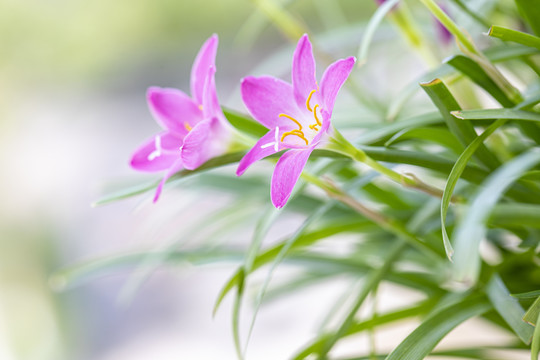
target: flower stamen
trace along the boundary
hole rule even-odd
[[[283,133],[281,139],[281,143],[287,136],[292,135],[297,136],[303,140],[305,141],[306,145],[309,145],[309,141],[306,139],[304,134],[302,131],[298,130],[294,129],[296,130],[293,130]]]
[[[186,121],[185,120],[184,125],[185,129],[189,132],[190,131],[193,129],[190,124]]]
[[[316,91],[316,89],[313,89],[309,94],[306,101],[306,108],[311,112],[313,111],[310,105],[310,101],[312,96]]]
[[[282,113],[277,116],[279,117],[285,117],[291,120],[298,125],[300,131],[302,130],[302,126],[300,122],[291,116],[283,113]]]

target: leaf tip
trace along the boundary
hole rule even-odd
[[[420,86],[424,87],[436,85],[440,84],[442,81],[438,78],[436,78],[428,82],[422,82],[421,81]]]
[[[451,111],[450,114],[459,119],[464,119],[464,117],[461,111]]]

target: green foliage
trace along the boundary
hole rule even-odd
[[[160,258],[162,264],[190,263],[195,265],[231,261],[237,266],[216,297],[214,313],[222,306],[225,297],[234,295],[232,327],[238,358],[244,358],[255,319],[268,300],[286,302],[286,295],[325,281],[346,279],[351,285],[325,317],[317,334],[294,355],[294,359],[337,359],[334,353],[344,339],[367,333],[376,338],[381,326],[392,326],[405,319],[417,322],[413,331],[402,341],[390,341],[393,350],[387,353],[372,345],[371,349],[358,348],[357,359],[418,360],[434,354],[458,358],[486,359],[501,350],[532,349],[532,358],[538,358],[540,335],[537,325],[540,307],[540,277],[538,252],[540,241],[540,116],[539,37],[498,26],[491,26],[488,48],[480,50],[476,44],[483,35],[472,27],[466,31],[431,0],[423,0],[405,10],[403,2],[390,1],[377,9],[370,21],[354,24],[363,29],[362,44],[340,32],[348,29],[340,23],[331,31],[312,34],[318,58],[335,59],[337,52],[359,51],[361,66],[343,90],[345,103],[337,103],[333,118],[336,142],[314,151],[308,167],[287,206],[282,210],[271,209],[267,197],[269,172],[236,178],[233,167],[217,168],[238,163],[245,152],[234,153],[210,160],[195,171],[181,171],[169,180],[167,186],[189,183],[189,190],[212,188],[230,195],[234,204],[249,203],[265,211],[256,211],[239,221],[250,231],[249,244],[240,250],[225,242],[239,235],[230,229],[216,234],[225,244],[206,251],[205,247],[169,249]],[[363,82],[380,53],[379,36],[388,36],[385,19],[392,16],[393,31],[403,31],[412,52],[427,62],[441,57],[442,47],[426,30],[427,24],[410,25],[409,10],[421,20],[434,14],[459,41],[448,59],[425,71],[421,76],[405,74],[401,90],[394,78],[380,79],[384,95],[370,94],[378,100],[372,104],[361,96],[372,91],[372,84]],[[441,351],[435,347],[455,328],[475,316],[513,336],[514,343],[494,347],[462,347]],[[120,266],[135,266],[145,255],[138,253],[100,260],[59,272],[53,279],[56,286],[68,286]],[[491,1],[493,11],[479,17],[472,4],[455,0],[457,12],[477,24],[503,19],[528,23],[538,36],[540,17],[535,1],[515,0],[524,19],[503,12]],[[254,1],[259,18],[262,13],[291,40],[309,26],[290,11],[291,2],[260,1]],[[381,284],[390,283],[413,291],[423,298],[396,310],[372,311],[369,318],[359,318],[359,311],[380,295]],[[236,131],[254,139],[269,131],[238,109],[224,111]],[[154,182],[107,195],[95,203],[99,205],[152,191]],[[319,251],[319,246],[331,243],[336,237],[348,240],[347,252]],[[287,224],[287,233],[267,244],[265,239],[288,218],[300,219],[293,225]],[[300,271],[276,285],[277,270],[287,263]],[[247,335],[240,333],[245,313],[251,315]],[[251,311],[243,304],[250,293],[256,293]],[[253,281],[254,274],[263,270],[262,282]],[[396,52],[391,64],[400,67]],[[390,76],[390,70],[382,69],[381,75]],[[279,154],[268,158],[270,166]],[[515,43],[503,44],[498,39]],[[346,116],[347,105],[352,115]],[[418,43],[410,40],[418,35]]]

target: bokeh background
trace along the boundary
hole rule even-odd
[[[54,291],[49,280],[57,270],[91,259],[129,251],[161,249],[182,238],[196,217],[228,200],[226,195],[213,192],[192,194],[188,189],[168,188],[159,204],[151,204],[151,194],[92,209],[90,204],[110,189],[159,178],[155,176],[136,173],[127,166],[131,151],[159,128],[148,112],[145,100],[146,88],[153,85],[189,89],[189,70],[202,42],[213,33],[219,33],[217,85],[222,104],[244,111],[239,99],[238,80],[244,75],[267,73],[288,77],[291,55],[295,45],[269,21],[251,0],[209,0],[189,1],[167,0],[0,0],[0,160],[1,166],[0,191],[0,360],[90,359],[94,360],[181,359],[235,359],[230,327],[230,302],[226,302],[214,320],[211,313],[217,292],[235,267],[225,265],[194,268],[189,266],[161,267],[141,284],[134,279],[135,270],[131,267],[99,277],[63,291]],[[347,284],[337,282],[268,304],[259,316],[249,352],[254,359],[283,359],[308,340],[318,320],[315,315]],[[341,31],[353,47],[341,46],[333,58],[356,54],[363,27],[376,8],[373,1],[278,0],[313,34]],[[374,106],[361,109],[370,118],[386,94],[397,90],[425,69],[418,57],[406,55],[406,47],[390,26],[384,25],[373,51],[379,60],[364,72],[367,92]],[[203,241],[207,235],[190,229],[189,242]],[[242,245],[249,240],[249,228],[233,240]],[[404,74],[393,78],[393,88],[384,82],[387,73]],[[405,335],[414,325],[389,331]],[[402,54],[399,68],[395,66],[395,53]],[[388,304],[397,305],[403,299],[395,298]],[[414,299],[415,294],[404,294],[405,299]],[[492,334],[489,341],[500,341]]]

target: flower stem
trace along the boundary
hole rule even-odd
[[[440,22],[447,28],[449,32],[453,34],[464,47],[470,52],[478,55],[479,53],[474,44],[469,38],[453,21],[433,0],[420,0]]]
[[[363,151],[355,147],[347,140],[334,127],[333,132],[333,136],[329,144],[327,145],[328,149],[332,150],[347,156],[354,160],[365,164],[381,174],[384,175],[395,182],[408,187],[417,189],[432,196],[442,198],[443,194],[442,190],[431,186],[423,182],[412,174],[400,174],[378,162],[370,157]]]
[[[320,188],[326,192],[328,196],[339,201],[365,217],[369,219],[383,228],[406,241],[416,248],[434,259],[440,259],[441,255],[439,251],[413,234],[402,224],[394,219],[390,218],[367,207],[355,199],[328,179],[317,177],[303,170],[302,178],[306,181]]]

